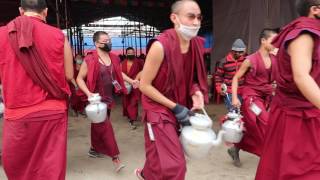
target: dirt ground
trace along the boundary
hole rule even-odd
[[[68,152],[67,173],[67,180],[137,180],[133,173],[134,169],[143,166],[145,156],[143,130],[142,124],[139,124],[138,130],[131,130],[127,119],[122,116],[122,108],[120,103],[118,102],[116,107],[112,112],[112,122],[119,148],[121,153],[120,158],[126,166],[119,174],[114,173],[111,159],[107,157],[105,158],[89,158],[87,154],[90,144],[90,122],[85,118],[81,116],[77,117],[69,116]],[[200,161],[187,160],[187,166],[188,168],[186,180],[250,180],[254,179],[256,169],[258,161],[257,157],[248,153],[241,151],[241,160],[243,164],[241,168],[236,168],[231,164],[231,160],[226,151],[228,147],[224,143],[218,147],[213,148],[210,154],[207,158]],[[219,129],[218,125],[217,118],[226,112],[223,105],[210,104],[207,108],[209,116],[213,117],[215,133]],[[7,179],[1,166],[0,169],[0,180],[5,180]],[[2,128],[2,119],[0,122],[1,132]]]

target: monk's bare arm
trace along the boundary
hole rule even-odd
[[[239,104],[240,102],[237,95],[238,89],[238,83],[240,78],[244,76],[244,75],[249,69],[251,65],[250,61],[247,58],[241,65],[239,69],[234,76],[232,80],[232,105],[237,106],[241,105]]]
[[[124,73],[122,71],[122,76],[124,80],[125,81],[131,84],[133,84],[133,79],[132,79]]]
[[[141,71],[136,75],[135,80],[139,80],[140,82],[141,76],[141,72],[143,71]]]
[[[241,65],[239,69],[234,76],[232,80],[232,94],[237,94],[238,86],[239,79],[244,76],[245,73],[247,72],[251,65],[250,61],[247,58]]]
[[[75,79],[73,77],[71,81],[71,82],[76,89],[78,88],[78,86]]]
[[[136,75],[135,80],[139,80],[140,82],[142,71],[142,70]],[[141,63],[142,69],[144,65],[144,64],[145,63],[140,61]]]
[[[67,80],[70,81],[74,78],[73,75],[74,77],[73,63],[73,59],[72,50],[68,41],[66,37],[65,39],[64,46],[64,65],[65,75]]]
[[[306,98],[308,100],[318,108],[320,109],[320,89],[314,79],[310,76],[310,72],[312,67],[312,58],[314,46],[314,41],[311,35],[307,34],[302,34],[297,38],[290,43],[288,47],[288,52],[291,57],[291,65],[293,73],[294,80],[297,86],[301,92]]]
[[[169,108],[169,109],[173,109],[176,105],[177,104],[173,102],[167,98],[162,94],[155,88],[152,86],[152,82],[156,76],[163,61],[164,56],[164,52],[163,47],[159,42],[154,42],[151,47],[149,52],[146,58],[146,63],[145,61],[144,67],[141,73],[140,87],[139,87],[141,92],[153,100]]]
[[[78,86],[88,97],[91,96],[92,92],[90,92],[84,80],[86,78],[88,70],[87,65],[85,61],[83,61],[83,63],[81,65],[76,81],[77,81]]]

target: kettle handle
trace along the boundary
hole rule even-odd
[[[212,121],[208,114],[207,113],[204,107],[201,108],[205,116]]]

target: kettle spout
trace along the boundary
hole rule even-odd
[[[244,129],[244,123],[242,122],[240,122],[239,129],[237,129],[238,134],[239,133],[242,133]]]
[[[221,144],[223,136],[226,132],[224,130],[220,130],[217,137],[213,142],[212,140],[212,145],[215,146],[217,146]]]

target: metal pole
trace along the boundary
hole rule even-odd
[[[69,26],[69,20],[68,15],[69,11],[68,13],[67,2],[67,0],[64,0],[64,9],[65,13],[64,11],[65,15],[65,28],[67,29]]]
[[[128,47],[129,45],[128,31],[128,27],[130,26],[127,26],[125,28],[125,47]],[[128,25],[128,23],[126,24]]]
[[[59,6],[59,2],[58,1],[60,0],[56,0],[56,15],[57,23],[57,27],[61,28],[60,23],[60,17]]]
[[[77,53],[76,54],[80,53],[79,52],[79,35],[78,26],[75,27],[76,31],[76,42],[77,40],[76,45],[77,49],[76,47],[77,50]]]
[[[125,29],[125,25],[124,27],[123,25],[121,34],[122,36],[122,55],[124,55],[125,51],[125,41],[124,37],[125,33],[124,35]],[[122,23],[122,19],[121,17],[121,21]]]
[[[130,33],[129,31],[130,37],[130,46],[133,47],[133,38],[132,40],[133,36],[131,27],[130,26]],[[132,23],[129,24],[132,25]]]
[[[73,28],[72,27],[68,28],[71,30],[69,30],[70,32],[70,44],[72,48],[74,46],[73,37]]]
[[[134,27],[134,33],[135,47],[135,56],[137,56],[137,38],[136,27]],[[134,22],[134,25],[136,25],[136,22]]]
[[[140,51],[140,56],[142,53],[142,46],[141,33],[141,23],[139,20],[139,37]]]
[[[146,45],[148,42],[148,29],[146,25],[145,27],[145,39]],[[145,55],[146,53],[146,48],[145,50]]]

